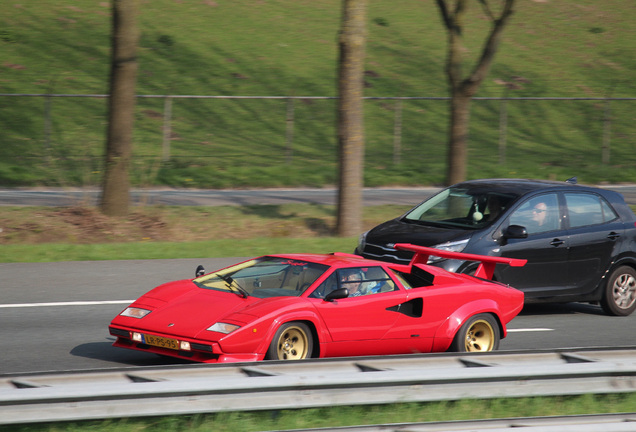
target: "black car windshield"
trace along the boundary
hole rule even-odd
[[[447,227],[456,227],[466,229],[478,229],[488,225],[498,218],[519,195],[497,192],[483,188],[474,188],[452,187],[444,190],[425,201],[406,214],[402,220],[406,222],[428,225]]]
[[[216,272],[199,277],[192,281],[201,288],[228,291],[243,296],[247,295],[262,298],[282,296],[299,296],[321,276],[330,266],[299,260],[266,256],[241,263]]]

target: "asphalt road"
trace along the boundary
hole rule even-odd
[[[223,259],[32,263],[0,263],[0,347],[0,373],[21,373],[33,371],[87,369],[175,363],[153,355],[112,348],[113,338],[108,334],[107,327],[110,320],[134,299],[155,286],[170,280],[192,277],[197,264],[203,263],[209,271],[240,261],[240,257]],[[510,324],[511,334],[501,344],[501,350],[524,350],[633,345],[633,330],[636,326],[636,314],[628,318],[607,317],[596,306],[568,304],[528,307]],[[336,191],[332,189],[248,190],[164,190],[133,191],[133,200],[139,204],[190,205],[244,205],[296,203],[336,204]],[[0,205],[36,205],[49,206],[94,204],[99,194],[98,190],[26,190],[0,189]],[[364,205],[388,204],[415,205],[435,192],[436,188],[383,188],[364,190]],[[615,186],[611,188],[624,194],[629,204],[636,204],[636,186]]]
[[[229,205],[252,205],[298,203],[308,203],[328,205],[336,205],[338,192],[334,189],[322,188],[320,189],[284,189],[224,190],[174,189],[136,189],[131,191],[131,200],[136,205],[197,205],[206,206]],[[101,193],[98,189],[6,189],[0,189],[0,205],[16,206],[21,205],[54,206],[95,205]],[[440,188],[430,187],[403,188],[364,188],[363,193],[363,204],[367,206],[384,204],[415,205],[437,192]],[[606,187],[624,194],[628,204],[636,205],[636,185],[612,185]]]
[[[133,366],[176,364],[178,360],[166,359],[150,354],[111,347],[114,338],[108,334],[107,327],[110,321],[134,299],[157,285],[167,281],[193,277],[196,265],[203,263],[208,271],[224,267],[243,258],[208,259],[116,261],[39,263],[0,263],[0,347],[0,374],[49,371],[84,370]],[[636,314],[629,317],[606,317],[597,306],[579,304],[529,306],[511,323],[509,336],[501,342],[500,350],[528,350],[609,346],[633,346],[633,332],[636,327]]]
[[[136,205],[172,205],[195,206],[244,205],[284,204],[293,203],[335,205],[337,200],[337,191],[333,189],[268,189],[246,190],[208,190],[186,189],[144,189],[146,190],[131,190],[131,201]],[[49,206],[96,205],[102,191],[95,189],[48,189],[44,190],[26,189],[0,189],[0,205],[26,205]],[[363,205],[395,204],[404,205],[416,205],[440,189],[430,187],[420,187],[416,188],[365,188],[363,194]]]

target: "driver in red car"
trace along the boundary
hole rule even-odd
[[[372,282],[365,282],[363,271],[357,270],[350,270],[343,274],[341,281],[341,287],[349,290],[349,297],[355,297],[375,293],[380,291],[372,289],[379,284]]]
[[[362,274],[357,270],[352,270],[354,271],[349,271],[343,274],[341,278],[341,287],[346,288],[349,292],[349,297],[359,296],[364,294],[361,289],[362,281]]]

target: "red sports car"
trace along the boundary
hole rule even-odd
[[[264,360],[293,360],[305,358],[419,353],[443,351],[489,351],[497,349],[500,339],[506,336],[506,325],[522,310],[524,294],[520,291],[490,280],[497,264],[524,266],[525,260],[457,253],[407,244],[397,244],[396,248],[415,252],[409,265],[376,261],[349,254],[289,254],[258,257],[206,275],[200,266],[197,278],[163,284],[144,295],[115,317],[108,329],[116,337],[115,346],[209,363]],[[474,276],[453,273],[427,264],[430,255],[446,258],[479,261],[480,265]]]

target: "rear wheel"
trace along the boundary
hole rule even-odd
[[[621,266],[612,271],[607,281],[601,301],[601,306],[606,313],[617,316],[626,316],[631,314],[636,308],[636,272],[632,267],[626,266]]]
[[[276,332],[267,352],[266,359],[275,360],[298,360],[312,357],[313,341],[311,332],[309,328],[306,324],[299,322],[290,322],[282,325]]]
[[[467,320],[456,334],[449,350],[456,352],[483,352],[492,351],[498,349],[500,340],[500,332],[499,327],[494,317],[490,314],[478,314]]]

